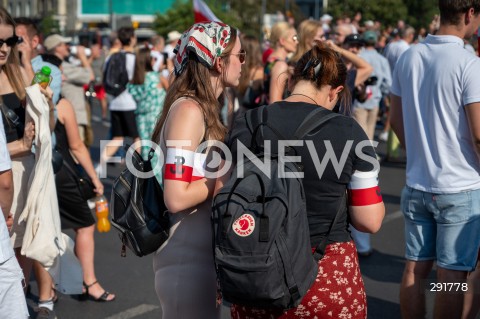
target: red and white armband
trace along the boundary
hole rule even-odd
[[[188,150],[177,148],[168,148],[166,158],[164,173],[164,180],[174,180],[183,181],[189,183],[204,178],[205,172],[206,155]]]
[[[365,206],[374,204],[382,202],[382,198],[378,184],[378,169],[377,171],[363,172],[355,171],[348,186],[349,200],[349,206]]]

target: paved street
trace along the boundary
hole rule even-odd
[[[123,259],[120,255],[121,244],[114,229],[108,233],[96,233],[96,257],[95,261],[97,276],[104,287],[117,295],[116,301],[108,303],[102,303],[91,301],[82,302],[70,296],[61,295],[55,307],[58,318],[76,319],[85,318],[93,319],[108,318],[124,319],[133,318],[143,319],[152,318],[161,318],[161,310],[154,289],[154,279],[151,256],[140,258],[135,256],[127,250],[127,257]],[[365,281],[368,298],[368,318],[400,318],[400,309],[398,300],[399,286],[404,265],[403,252],[404,237],[403,232],[403,218],[399,210],[400,193],[405,181],[405,164],[397,164],[383,163],[380,175],[380,184],[387,209],[387,213],[382,229],[372,239],[375,252],[371,257],[361,259],[361,268]],[[99,122],[93,121],[96,141],[91,150],[94,161],[98,161],[99,147],[99,139],[108,138],[108,129]],[[103,180],[106,188],[106,193],[109,197],[113,179],[121,170],[120,166],[108,165],[108,178]],[[32,293],[29,297],[29,303],[33,308],[37,293],[36,285],[32,282]],[[385,143],[380,143],[378,150],[380,155],[384,155]],[[98,107],[93,107],[94,119],[98,119]],[[224,308],[223,318],[229,318],[228,309]],[[428,299],[430,312],[432,296],[428,295]]]

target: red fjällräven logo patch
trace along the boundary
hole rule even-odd
[[[232,226],[234,232],[238,235],[242,237],[244,237],[248,236],[252,234],[255,228],[255,221],[252,215],[248,214],[244,214],[236,220],[234,222]]]

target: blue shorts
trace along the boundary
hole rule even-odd
[[[437,194],[421,191],[405,186],[402,192],[401,208],[405,218],[405,231],[406,249],[405,256],[408,260],[417,261],[437,260],[437,266],[447,269],[462,271],[472,271],[476,265],[480,244],[480,190],[468,191],[451,194]]]

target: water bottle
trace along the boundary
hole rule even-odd
[[[97,230],[100,232],[106,232],[110,231],[111,226],[109,221],[108,218],[109,215],[108,202],[104,195],[97,197],[97,199],[95,202],[95,208],[97,219]]]
[[[52,78],[50,74],[51,74],[51,69],[47,66],[43,66],[40,71],[36,72],[33,79],[31,84],[33,85],[37,83],[42,87],[43,87],[45,90],[50,83]]]

